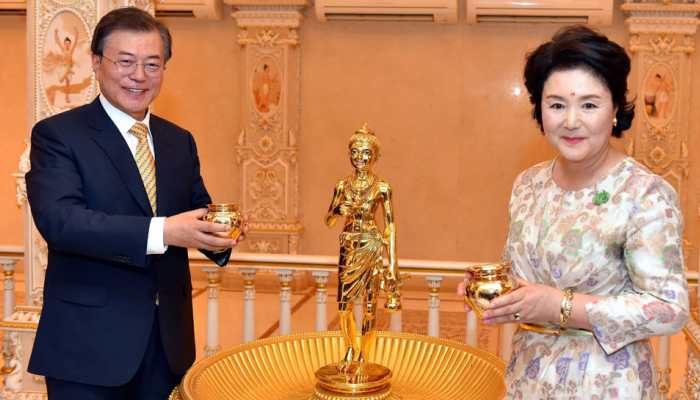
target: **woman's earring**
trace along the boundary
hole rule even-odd
[[[617,127],[618,122],[617,117],[614,117],[613,120],[613,127]]]

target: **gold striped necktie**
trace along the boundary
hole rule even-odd
[[[150,150],[148,142],[148,127],[144,124],[140,122],[136,122],[128,131],[138,139],[135,155],[135,160],[143,182],[146,193],[154,215],[156,215],[156,183],[154,158]]]

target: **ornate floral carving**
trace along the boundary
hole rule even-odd
[[[285,188],[284,177],[277,172],[283,172],[278,168],[261,168],[256,171],[254,180],[250,184],[248,190],[248,195],[251,201],[252,215],[258,219],[267,220],[273,220],[285,217],[284,203],[279,201],[283,199]]]
[[[675,40],[673,37],[666,34],[662,34],[652,37],[649,41],[654,54],[659,55],[666,55],[670,54],[675,44]]]
[[[257,44],[263,47],[271,47],[276,45],[280,34],[271,30],[263,29],[257,33],[256,38],[257,40]]]
[[[674,133],[670,130],[668,126],[666,126],[659,128],[650,124],[647,127],[648,133],[651,140],[659,142],[663,142],[669,139]]]
[[[231,14],[240,28],[288,28],[286,29],[298,28],[303,17],[300,11],[305,7],[301,5],[290,5],[284,6],[281,5],[277,6],[235,6],[239,10]],[[286,41],[289,37],[284,40],[283,44],[292,44]]]
[[[6,332],[4,336],[7,336],[7,346],[3,355],[10,370],[8,374],[4,379],[4,389],[11,392],[17,392],[21,390],[24,371],[24,368],[22,364],[23,354],[23,350],[18,332]]]
[[[33,266],[29,296],[29,304],[39,306],[43,306],[43,278],[46,272],[48,256],[48,246],[41,236],[36,231],[34,227],[35,232]]]
[[[21,173],[12,173],[13,177],[15,178],[16,192],[16,201],[18,206],[23,206],[27,200],[27,192],[26,185],[25,174]]]
[[[122,7],[136,7],[148,12],[152,15],[155,15],[155,1],[149,0],[111,0],[111,5],[110,9]]]
[[[261,239],[259,240],[255,240],[251,242],[250,246],[250,250],[257,253],[275,253],[279,252],[280,248],[278,243],[267,240]]]
[[[265,132],[269,131],[280,125],[280,119],[279,114],[275,113],[271,114],[262,114],[255,111],[252,116],[253,121],[252,124],[256,127]]]
[[[16,182],[16,199],[18,206],[22,206],[27,201],[26,186],[25,175],[30,169],[30,161],[29,159],[30,145],[27,141],[25,149],[20,156],[18,168],[19,168],[19,172],[12,174],[15,178]]]
[[[697,322],[697,318],[694,314],[685,327],[684,332],[688,345],[687,364],[685,378],[681,389],[673,394],[672,399],[676,400],[695,399],[700,399],[700,327]]]
[[[290,254],[298,254],[300,250],[299,241],[299,235],[297,234],[292,234],[288,236],[289,255]]]
[[[299,37],[295,28],[290,28],[287,33],[286,37],[282,37],[280,33],[271,30],[265,29],[257,32],[255,38],[251,38],[247,29],[244,28],[238,35],[238,42],[241,47],[253,44],[263,47],[271,48],[280,45],[288,45],[295,47],[299,45]]]
[[[263,135],[258,142],[258,147],[262,153],[269,153],[270,151],[274,149],[274,142],[272,139],[269,135]]]
[[[659,166],[666,160],[667,156],[666,152],[660,147],[659,146],[655,146],[649,153],[649,158],[652,162],[652,165],[657,167]]]
[[[25,174],[30,170],[31,166],[29,157],[30,151],[30,146],[29,142],[25,142],[26,144],[25,150],[22,153],[20,157],[18,165],[19,171],[20,173]]]
[[[16,393],[3,390],[0,394],[4,400],[47,400],[48,398],[47,394],[43,393]]]
[[[630,44],[629,48],[632,53],[641,52],[650,52],[656,55],[669,55],[675,53],[682,53],[691,54],[695,51],[694,41],[690,35],[682,34],[680,44],[678,44],[676,38],[667,33],[658,34],[648,39],[648,44],[642,44],[638,33],[630,37]]]

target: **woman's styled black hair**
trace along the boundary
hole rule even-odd
[[[627,78],[630,71],[630,58],[622,47],[605,36],[584,26],[572,26],[564,28],[556,33],[549,42],[542,44],[535,50],[527,55],[524,73],[525,85],[530,95],[530,101],[533,106],[533,117],[538,123],[542,131],[542,111],[541,107],[542,93],[545,82],[553,72],[557,71],[581,68],[588,70],[605,83],[611,94],[613,103],[618,109],[616,114],[617,122],[612,130],[612,136],[621,137],[623,131],[630,128],[634,115],[634,103],[626,101],[627,87]]]

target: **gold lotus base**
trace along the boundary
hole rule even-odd
[[[314,393],[309,400],[390,400],[401,399],[390,395],[390,388],[385,389],[379,393],[365,394],[341,394],[328,392],[322,389],[317,387]]]
[[[340,372],[338,364],[331,364],[320,368],[315,374],[317,380],[317,384],[312,399],[327,400],[357,399],[359,397],[364,398],[371,396],[370,398],[379,400],[388,398],[390,390],[391,371],[387,368],[378,364],[372,363],[361,364],[357,362],[353,362],[348,367],[346,372]]]
[[[369,361],[386,367],[392,372],[390,393],[360,394],[350,397],[346,394],[327,393],[316,389],[316,371],[323,366],[336,362],[344,356],[345,348],[339,332],[316,332],[306,334],[269,338],[245,344],[221,352],[197,362],[187,373],[178,387],[171,395],[172,400],[422,400],[501,399],[505,391],[503,380],[505,366],[502,360],[493,354],[452,341],[405,333],[377,332],[376,344],[369,356]]]

